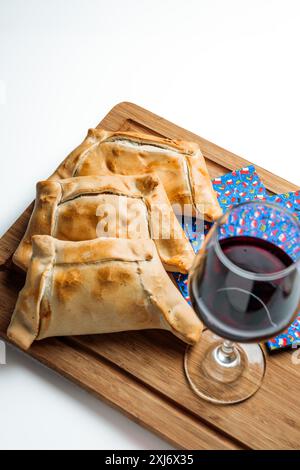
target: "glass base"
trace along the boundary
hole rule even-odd
[[[206,400],[218,404],[231,404],[243,401],[251,397],[261,386],[265,371],[265,358],[262,348],[257,344],[252,344],[244,343],[234,344],[234,352],[224,349],[224,340],[213,333],[207,328],[203,333],[199,342],[194,346],[188,346],[184,358],[184,367],[187,379],[191,387],[196,394]]]

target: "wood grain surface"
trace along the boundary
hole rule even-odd
[[[217,406],[206,402],[195,396],[187,384],[183,370],[183,357],[185,345],[168,333],[159,331],[147,331],[43,340],[35,343],[26,353],[120,410],[137,422],[158,434],[178,448],[191,449],[300,449],[300,366],[292,363],[290,351],[267,356],[267,371],[262,388],[250,399],[243,403],[230,406]],[[246,160],[131,103],[123,102],[114,107],[99,125],[109,130],[136,130],[167,137],[173,137],[193,140],[198,142],[207,161],[208,168],[212,178],[249,164]],[[31,204],[0,240],[0,336],[6,340],[6,332],[18,293],[24,282],[24,275],[16,270],[11,263],[11,257],[25,230],[32,208]],[[269,192],[278,193],[296,190],[296,186],[262,168],[255,166]]]

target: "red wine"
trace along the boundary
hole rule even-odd
[[[235,236],[219,240],[221,255],[218,251],[216,245],[209,245],[198,269],[194,272],[190,281],[190,296],[195,310],[208,328],[223,337],[234,341],[245,342],[258,340],[272,337],[285,328],[292,320],[298,304],[300,286],[299,274],[296,269],[282,276],[279,273],[291,265],[293,261],[288,254],[274,244],[259,238],[243,236]],[[261,280],[250,273],[269,275],[270,280]],[[271,275],[278,272],[278,276]]]

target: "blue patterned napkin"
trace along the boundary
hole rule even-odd
[[[295,321],[281,334],[274,338],[270,340],[266,343],[270,351],[275,351],[280,349],[300,345],[300,311],[297,316]],[[279,195],[270,196],[266,196],[265,200],[276,203],[282,205],[291,211],[300,221],[300,190],[295,192],[291,192]],[[288,243],[288,234],[284,233],[284,231],[281,231],[281,235],[284,243]],[[294,259],[295,255],[293,253],[289,253]],[[286,251],[288,252],[288,248]]]
[[[297,192],[290,192],[278,195],[269,196],[269,195],[264,198],[263,199],[280,204],[284,206],[291,211],[294,215],[300,219],[300,190],[295,191]]]
[[[295,214],[300,220],[300,191],[292,192],[280,195],[269,196],[254,167],[250,166],[216,178],[212,181],[215,192],[216,191],[220,205],[225,210],[233,204],[251,200],[259,199],[265,201],[275,202],[284,206]],[[300,346],[300,312],[296,319],[288,329],[280,335],[266,343],[270,351],[274,351],[283,348],[294,346],[298,341]],[[190,240],[195,252],[199,250],[206,234],[211,226],[210,223],[195,220],[191,217],[184,220],[183,227]],[[278,226],[274,227],[265,225],[263,213],[258,221],[257,230],[261,231],[268,230],[272,230],[274,238],[278,237],[285,249],[292,257],[296,257],[295,244],[290,244],[290,251],[289,248],[289,238],[286,232]],[[179,273],[174,273],[174,277],[179,289],[188,302],[190,302],[187,285],[187,276]]]
[[[267,192],[256,171],[253,165],[234,171],[212,180],[213,186],[217,194],[219,202],[224,211],[233,204],[254,199],[258,197],[261,199],[267,198]],[[185,232],[189,238],[195,252],[199,251],[205,236],[212,224],[190,217],[185,217],[184,221],[182,225]],[[179,289],[188,302],[190,302],[187,285],[187,276],[179,273],[173,273],[174,277]]]
[[[212,181],[214,189],[218,196],[219,203],[223,209],[227,209],[230,205],[255,199],[256,198],[264,198],[267,194],[266,189],[260,179],[256,171],[253,165],[229,173],[213,180]]]

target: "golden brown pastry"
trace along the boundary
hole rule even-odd
[[[149,171],[154,172],[160,177],[172,205],[178,205],[176,212],[184,209],[184,204],[190,205],[208,220],[216,220],[222,213],[207,170],[206,164],[199,147],[196,143],[178,140],[174,140],[130,132],[111,132],[100,129],[90,129],[86,138],[65,160],[50,178],[59,179],[78,176],[114,174],[130,175],[141,174]]]
[[[26,232],[12,259],[16,265],[25,270],[28,266],[32,252],[31,239],[33,235],[50,235],[62,240],[79,241],[94,239],[98,237],[110,237],[140,239],[151,238],[155,240],[158,252],[166,270],[187,273],[194,259],[194,252],[172,209],[163,187],[158,177],[149,174],[138,176],[109,175],[98,177],[78,177],[54,181],[43,181],[37,184],[37,192],[35,206]]]
[[[89,241],[74,242],[58,240],[49,236],[33,236],[33,254],[27,274],[25,286],[20,292],[7,334],[9,339],[24,349],[28,349],[34,340],[39,340],[47,337],[73,335],[106,333],[130,330],[139,330],[152,328],[169,330],[185,342],[193,344],[198,341],[202,330],[202,324],[190,306],[186,302],[165,271],[158,256],[154,242],[150,239],[146,240],[136,240],[112,238],[100,238]]]

